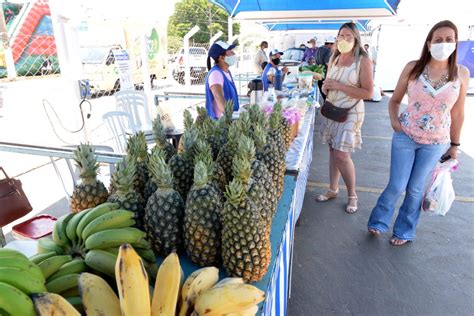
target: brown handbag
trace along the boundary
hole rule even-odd
[[[339,122],[345,122],[347,119],[349,111],[357,105],[360,100],[357,100],[355,104],[349,108],[344,108],[338,107],[333,104],[329,101],[326,100],[320,110],[322,115],[327,118],[334,121]]]
[[[0,167],[0,176],[2,172],[6,178],[0,180],[0,228],[22,217],[32,211],[32,208],[22,188],[21,181],[16,179],[10,178],[8,176],[2,167]]]

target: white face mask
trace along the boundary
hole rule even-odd
[[[435,44],[431,44],[430,52],[432,56],[435,60],[442,61],[443,61],[447,60],[454,51],[456,48],[456,43],[437,43]]]
[[[233,56],[225,56],[225,61],[229,66],[233,66],[236,62],[237,60],[237,56],[235,55],[231,55]]]

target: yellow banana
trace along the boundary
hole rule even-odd
[[[178,255],[173,252],[167,256],[161,265],[160,265],[156,279],[152,303],[152,315],[159,315],[163,316],[170,315],[175,315],[182,282],[182,270],[180,264]]]
[[[58,294],[52,293],[42,293],[33,295],[33,300],[36,311],[38,316],[52,316],[50,315],[59,316],[80,316],[80,313],[64,298]]]
[[[77,274],[70,274],[59,277],[51,281],[46,283],[46,287],[49,293],[60,293],[68,290],[77,287],[79,274],[75,273]]]
[[[76,232],[77,227],[82,218],[92,209],[90,208],[75,214],[69,221],[66,226],[66,234],[70,241],[71,240],[74,244],[79,244],[79,237]]]
[[[122,244],[130,244],[136,242],[145,237],[146,233],[136,228],[130,227],[125,227],[127,228],[111,229],[97,232],[89,236],[85,241],[85,247],[88,249],[104,249],[116,247],[120,246]]]
[[[197,297],[198,296],[209,289],[218,281],[219,277],[219,269],[212,267],[207,267],[195,271],[188,277],[184,283],[181,293],[182,303],[179,314],[179,316],[186,316],[191,309],[194,304]]]
[[[32,262],[27,259],[11,257],[3,257],[5,258],[0,257],[0,267],[6,267],[15,268],[26,271],[42,282],[44,283],[45,279],[41,270],[36,264]]]
[[[253,286],[248,284],[226,284],[211,289],[202,294],[196,299],[195,306],[195,310],[199,316],[215,316],[239,312],[251,308],[255,305],[264,300],[265,296],[264,292]]]
[[[60,217],[56,222],[53,229],[52,236],[53,241],[58,245],[62,247],[66,247],[71,246],[71,243],[69,239],[66,234],[66,230],[67,224],[70,220],[75,214],[71,213],[70,213]]]
[[[106,281],[98,276],[88,273],[82,273],[79,278],[79,288],[84,308],[88,316],[99,316],[103,315],[112,316],[121,316],[120,302],[116,294]]]
[[[77,226],[76,230],[76,234],[80,240],[82,236],[82,232],[87,225],[95,219],[104,214],[117,209],[118,208],[118,204],[114,203],[108,203],[108,202],[100,205],[87,212],[81,219]]]
[[[244,282],[242,278],[234,277],[229,277],[223,279],[214,285],[213,288],[225,285],[226,284],[244,284]]]
[[[46,259],[50,258],[51,257],[56,255],[56,252],[52,251],[51,252],[43,253],[38,253],[34,255],[29,258],[30,261],[36,264],[38,264]]]
[[[248,309],[240,311],[241,312],[231,313],[226,314],[223,316],[255,316],[258,311],[258,306],[256,305]]]
[[[90,250],[86,255],[85,259],[85,263],[91,268],[95,270],[103,273],[115,279],[115,266],[118,256],[103,250]]]
[[[0,309],[2,312],[2,316],[5,312],[7,316],[8,315],[34,316],[36,315],[34,309],[33,304],[31,300],[27,295],[17,288],[6,283],[0,282]]]
[[[47,279],[53,274],[60,269],[60,267],[64,265],[66,263],[71,261],[72,257],[69,255],[57,255],[59,256],[54,256],[47,259],[39,263],[38,265],[42,272],[45,278],[46,279]]]
[[[35,293],[44,292],[46,289],[43,281],[35,277],[31,274],[25,270],[17,269],[18,268],[0,267],[0,282],[6,283],[15,287],[19,289],[25,293],[29,295]]]
[[[10,257],[21,258],[21,259],[28,258],[25,255],[18,251],[13,249],[5,248],[0,248],[0,258],[5,258]]]
[[[65,275],[76,273],[80,273],[86,271],[87,267],[83,259],[79,258],[78,258],[66,263],[60,267],[57,271],[48,278],[48,282],[52,281],[56,279]]]
[[[65,252],[63,248],[55,243],[53,240],[47,237],[44,237],[39,239],[37,243],[37,247],[38,253],[45,253],[54,252],[59,255],[61,255]]]
[[[136,213],[126,210],[121,209],[106,213],[96,218],[92,221],[83,229],[82,234],[82,240],[86,240],[89,236],[97,232],[110,229],[119,228],[130,227],[134,225],[135,223],[134,217]]]
[[[118,257],[115,268],[115,272],[120,301],[122,316],[133,316],[137,315],[146,316],[150,315],[150,295],[148,286],[148,276],[145,270],[144,265],[142,260],[135,251],[132,246],[128,244],[125,244],[120,247]]]

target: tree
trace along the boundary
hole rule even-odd
[[[200,31],[193,36],[192,40],[197,43],[209,43],[210,38],[219,31],[223,32],[225,37],[227,37],[227,29],[228,13],[221,8],[208,2],[208,0],[182,0],[176,3],[174,14],[170,17],[168,25],[168,49],[170,53],[175,53],[182,45],[182,40],[186,33],[195,25],[200,26]],[[233,24],[233,34],[238,34],[239,30],[239,24]]]

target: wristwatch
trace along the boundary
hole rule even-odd
[[[450,145],[454,147],[459,147],[460,145],[460,143],[451,142]]]

